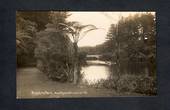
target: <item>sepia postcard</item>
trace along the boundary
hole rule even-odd
[[[73,98],[96,97],[110,97],[129,96],[133,97],[140,96],[157,96],[156,48],[156,12],[152,11],[146,11],[142,12],[134,11],[125,11],[127,12],[120,11],[16,11],[16,60],[17,64],[16,81],[16,99],[45,98]]]

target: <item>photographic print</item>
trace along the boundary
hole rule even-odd
[[[153,12],[109,11],[36,11],[16,11],[16,58],[17,62],[16,75],[16,99],[37,98],[72,98],[95,97],[140,96],[157,96],[156,51],[156,13]]]

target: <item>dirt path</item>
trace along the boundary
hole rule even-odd
[[[37,69],[35,68],[19,68],[21,69],[17,69],[17,98],[53,98],[72,97],[107,97],[114,96],[116,95],[115,91],[106,89],[101,89],[91,88],[84,86],[77,85],[77,86],[74,85],[70,83],[62,83],[50,80],[42,73]]]

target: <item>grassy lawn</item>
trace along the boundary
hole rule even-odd
[[[41,73],[38,69],[34,68],[21,68],[17,69],[17,98],[53,98],[78,97],[106,97],[115,96],[116,94],[114,90],[102,89],[98,89],[90,87],[88,87],[80,85],[75,85],[71,83],[62,83],[54,81],[51,80],[47,78],[45,74]]]

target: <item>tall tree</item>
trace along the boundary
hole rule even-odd
[[[33,54],[34,48],[35,46],[33,41],[34,41],[36,30],[37,25],[36,23],[29,20],[25,20],[18,11],[16,14],[16,48],[17,60],[17,64],[21,66],[25,63],[29,61],[25,61],[24,59],[27,59],[33,57],[35,55]],[[29,56],[28,57],[28,58],[25,57]]]
[[[155,40],[155,20],[154,20],[155,18],[153,14],[149,13],[146,13],[142,14],[138,14],[124,18],[121,19],[118,24],[119,29],[118,34],[119,32],[118,37],[114,37],[118,35],[116,35],[114,30],[117,28],[112,25],[109,32],[108,33],[108,42],[112,42],[111,41],[116,44],[116,42],[114,41],[118,40],[119,42],[120,51],[119,56],[121,60],[124,60],[122,64],[121,65],[125,64],[125,61],[136,62],[140,62],[143,58],[143,61],[149,61],[148,64],[147,68],[149,69],[149,73],[153,74],[154,72],[153,73],[155,62],[155,45],[156,47]],[[114,48],[118,48],[114,44],[112,48],[115,49],[113,53],[117,53],[116,52],[117,49]],[[125,67],[128,68],[128,67],[129,66]],[[121,70],[123,70],[122,68]],[[119,39],[116,39],[117,38]],[[114,39],[116,40],[113,40]],[[135,65],[136,67],[136,64]],[[133,68],[134,70],[134,67]]]
[[[36,46],[34,41],[35,41],[37,32],[45,29],[47,24],[50,23],[55,24],[57,30],[60,30],[57,28],[57,24],[60,22],[65,23],[65,19],[67,18],[67,12],[43,11],[17,11],[16,14],[16,41],[18,61],[19,63],[21,60],[21,64],[23,62],[28,63],[33,61],[34,62],[35,62],[34,55],[34,50]]]
[[[89,32],[93,30],[99,29],[95,27],[97,26],[95,26],[90,24],[86,25],[82,25],[78,22],[70,22],[67,24],[60,23],[60,25],[65,27],[65,30],[69,35],[73,42],[74,50],[74,74],[73,72],[74,79],[73,83],[76,84],[77,84],[78,81],[79,71],[80,73],[79,68],[78,61],[79,63],[78,58],[78,45],[77,45],[80,40]]]

